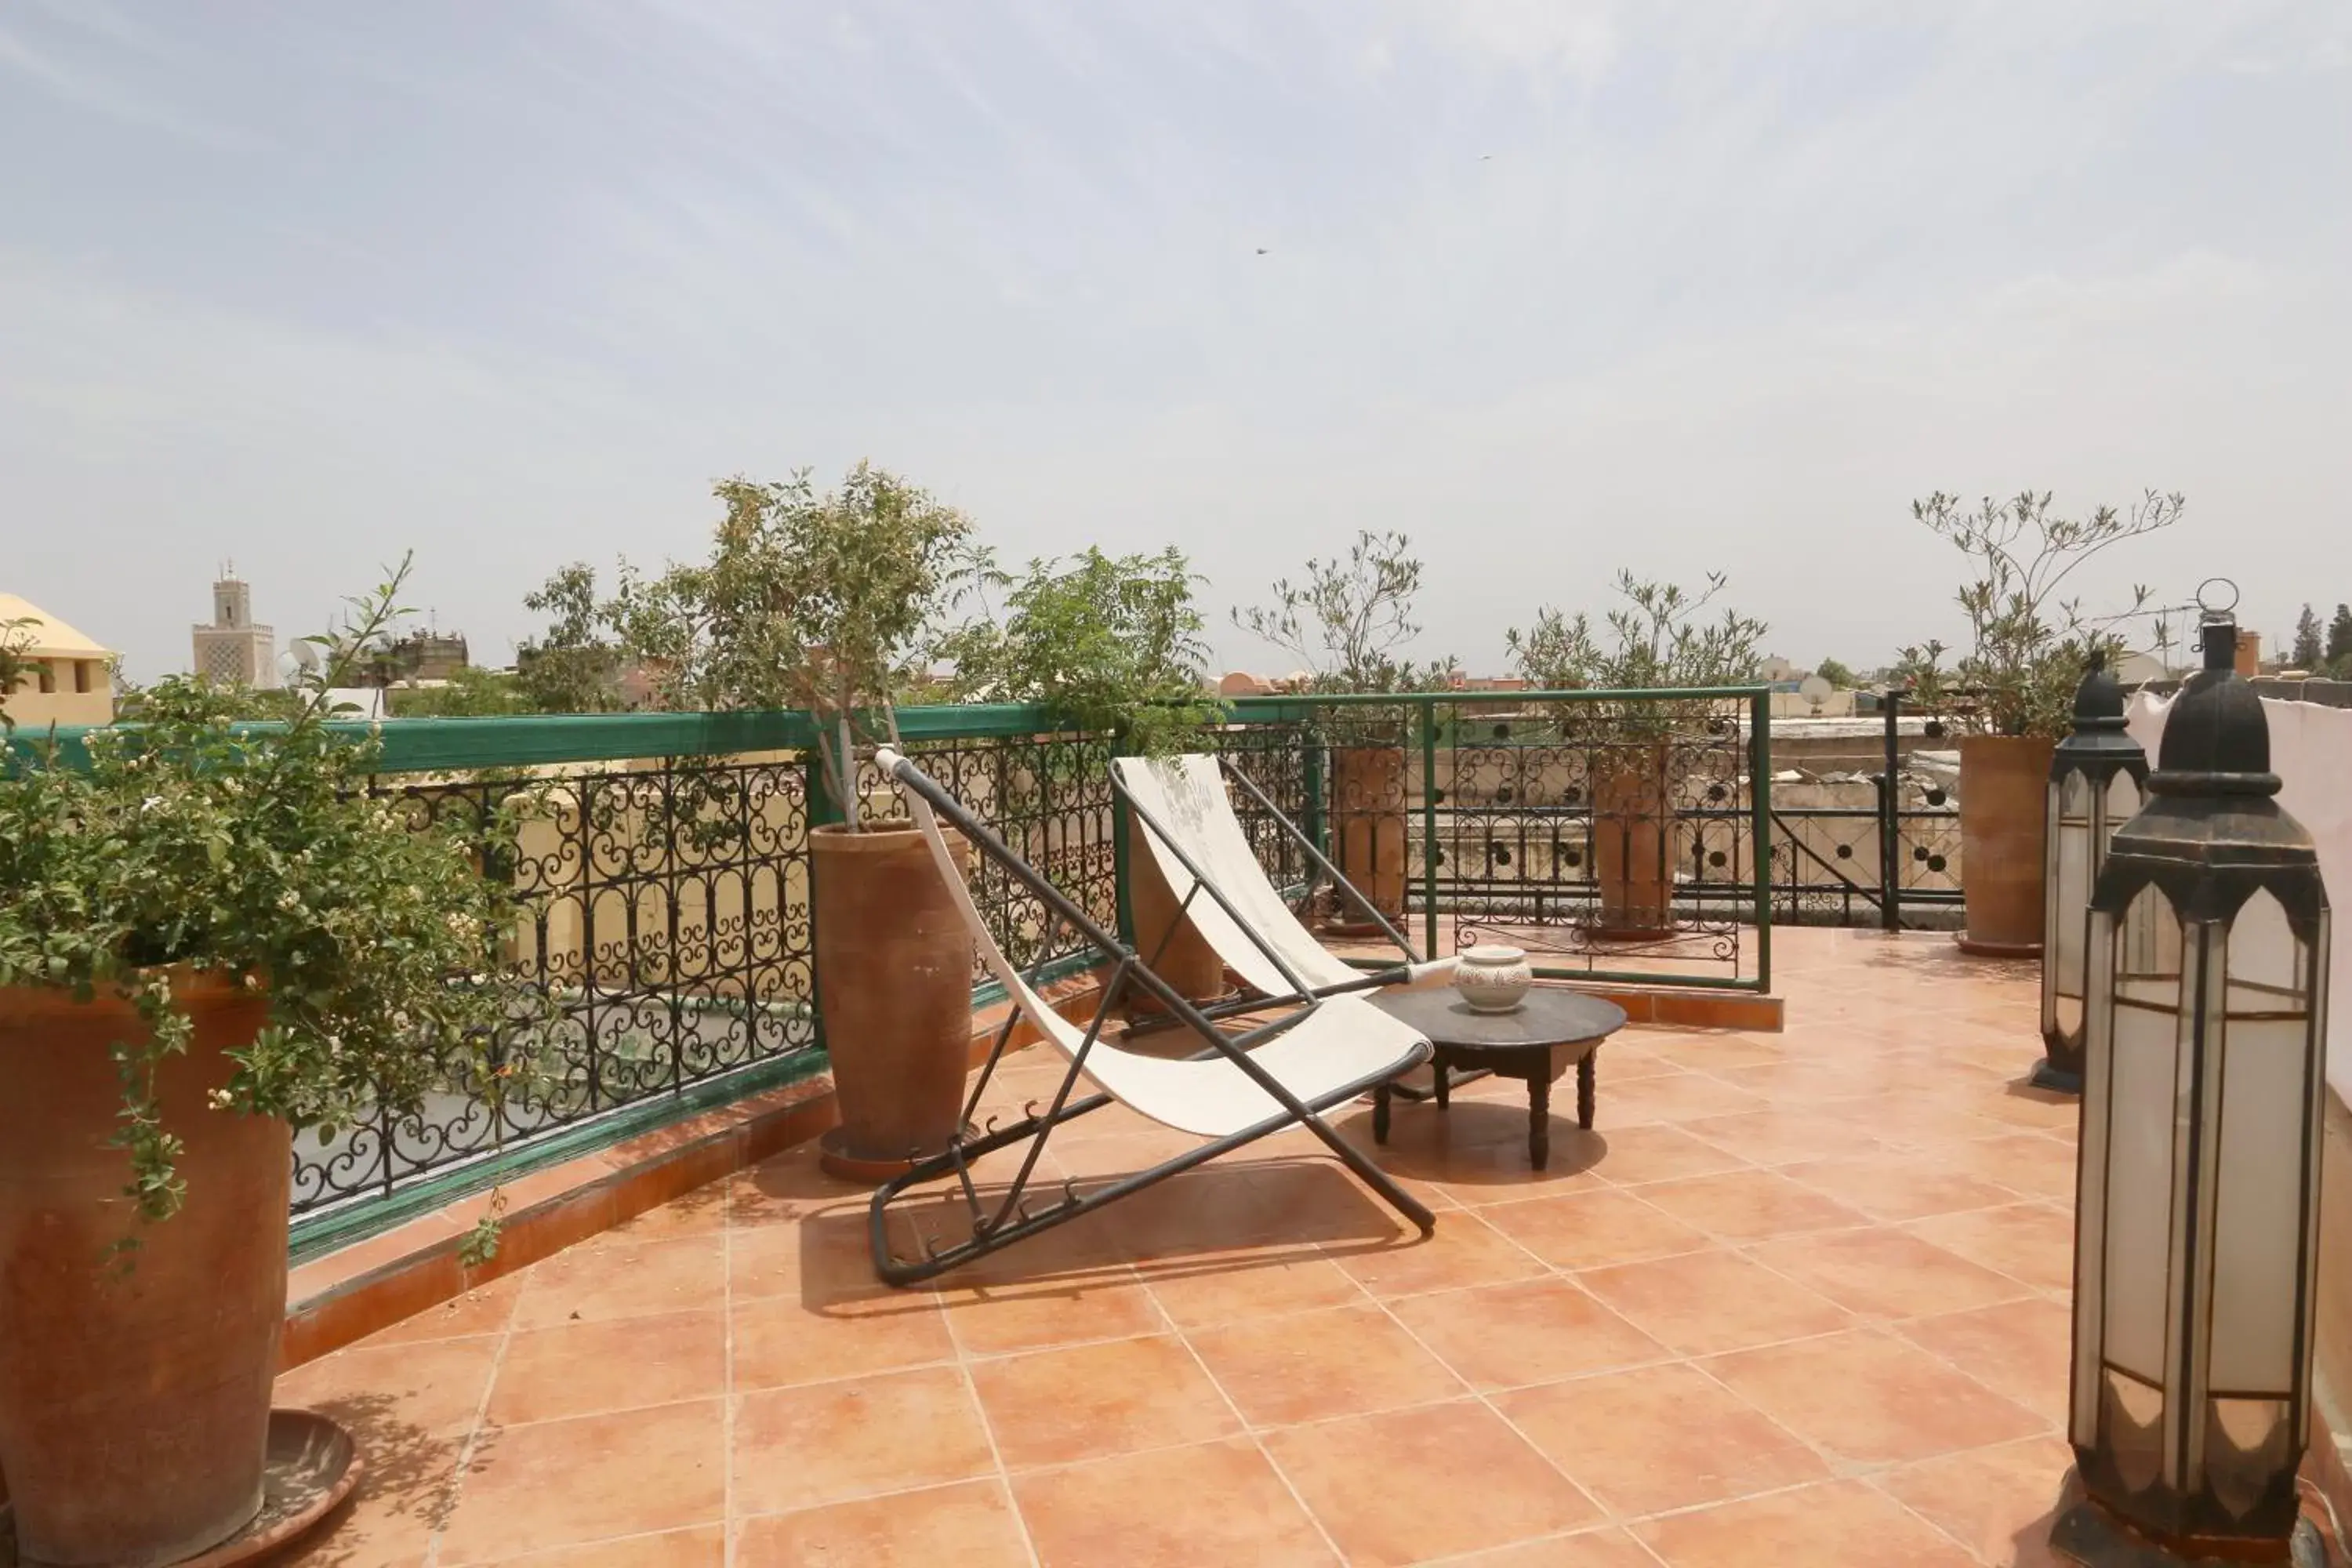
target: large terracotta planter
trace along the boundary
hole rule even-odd
[[[971,1038],[972,942],[919,831],[906,827],[853,833],[834,826],[811,833],[815,979],[824,1032],[842,1120],[821,1142],[825,1169],[853,1180],[881,1181],[940,1151],[959,1130]],[[950,838],[961,858],[965,847]]]
[[[1194,928],[1181,900],[1171,889],[1152,850],[1150,830],[1137,817],[1128,821],[1129,901],[1136,949],[1160,977],[1190,1002],[1215,1000],[1226,992],[1223,960]],[[1154,998],[1131,991],[1129,1000],[1131,1012],[1157,1015],[1161,1011]],[[1206,889],[1194,893],[1192,903],[1196,908],[1210,899]]]
[[[174,976],[174,988],[195,1024],[190,1051],[163,1060],[158,1083],[164,1125],[185,1142],[175,1164],[187,1187],[184,1209],[167,1222],[142,1225],[126,1197],[127,1155],[106,1145],[118,1125],[120,1086],[109,1045],[144,1035],[132,1008],[109,997],[79,1005],[60,990],[0,988],[0,1466],[13,1506],[19,1558],[33,1563],[148,1568],[194,1556],[244,1529],[260,1507],[270,1396],[286,1300],[291,1138],[284,1122],[212,1110],[206,1097],[231,1076],[224,1049],[248,1045],[267,1019],[266,999],[212,977]],[[109,1251],[126,1237],[139,1242],[125,1268]]]
[[[1408,885],[1405,750],[1398,745],[1362,745],[1334,748],[1330,753],[1330,802],[1331,860],[1391,925],[1403,920]],[[1352,900],[1342,900],[1334,911],[1332,929],[1344,934],[1372,934],[1380,930]]]
[[[2044,912],[2043,883],[2048,779],[2055,742],[2048,739],[1969,735],[1960,739],[1959,814],[1962,840],[1961,871],[1967,930],[1958,941],[1967,951],[1998,956],[2035,957],[2042,952]]]
[[[1667,851],[1672,827],[1666,781],[1669,748],[1664,741],[1611,749],[1596,758],[1593,778],[1593,853],[1601,908],[1594,936],[1624,941],[1654,938],[1669,931],[1673,884]]]

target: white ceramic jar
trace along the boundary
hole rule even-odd
[[[1454,988],[1465,1004],[1475,1013],[1505,1013],[1516,1009],[1533,983],[1532,970],[1522,949],[1510,945],[1485,944],[1471,947],[1460,954],[1454,980]]]

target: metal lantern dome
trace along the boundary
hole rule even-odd
[[[2148,1552],[2315,1563],[2316,1539],[2300,1520],[2295,1482],[2309,1423],[2329,915],[2313,838],[2276,803],[2267,722],[2257,693],[2232,672],[2237,627],[2229,614],[2209,612],[2200,631],[2205,668],[2186,684],[2168,717],[2146,808],[2116,832],[2090,902],[2070,1425],[2084,1500],[2060,1515],[2052,1543],[2086,1564],[2168,1561]]]
[[[2042,1029],[2046,1054],[2031,1079],[2034,1086],[2071,1093],[2080,1092],[2088,959],[2089,901],[2116,830],[2142,808],[2148,773],[2146,754],[2126,731],[2124,690],[2095,648],[2074,697],[2073,731],[2055,748],[2049,777],[2044,883],[2046,942],[2042,966]]]

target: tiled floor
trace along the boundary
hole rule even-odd
[[[1629,1032],[1602,1048],[1597,1130],[1556,1124],[1549,1173],[1527,1169],[1523,1089],[1487,1082],[1465,1089],[1450,1112],[1401,1105],[1384,1163],[1442,1212],[1435,1237],[1421,1241],[1302,1134],[1194,1173],[918,1292],[877,1287],[866,1259],[862,1196],[795,1152],[288,1376],[280,1400],[328,1409],[359,1432],[371,1469],[358,1502],[294,1561],[346,1566],[529,1562],[569,1568],[954,1563],[956,1568],[1454,1563],[1490,1568],[2037,1563],[2063,1473],[2073,1107],[2016,1087],[2038,1053],[2031,969],[1961,961],[1947,939],[1780,932],[1790,1024],[1781,1037]],[[1190,1145],[1115,1108],[1075,1126],[1047,1157],[1056,1175],[1098,1178]],[[1031,1050],[1003,1073],[1003,1105],[1049,1090],[1055,1068]],[[1367,1106],[1335,1119],[1349,1140],[1370,1142]]]

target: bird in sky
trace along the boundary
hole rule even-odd
[[[1268,247],[1256,247],[1255,254],[1262,256],[1268,254]]]

